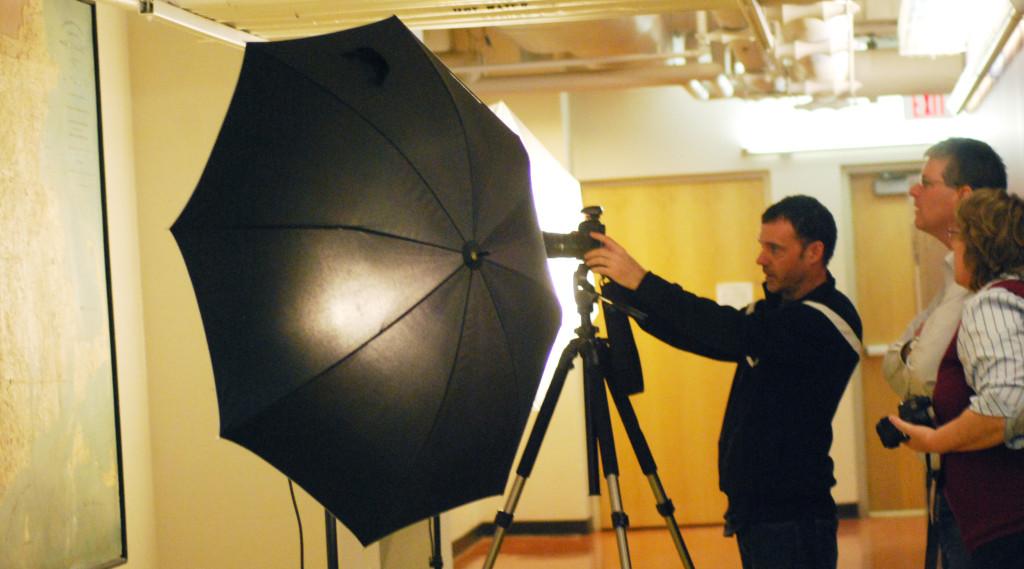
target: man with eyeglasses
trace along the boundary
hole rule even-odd
[[[1000,156],[986,143],[968,138],[949,138],[930,147],[925,153],[926,161],[922,169],[920,181],[912,186],[909,192],[914,204],[914,222],[917,229],[931,235],[949,249],[951,241],[950,231],[955,229],[955,211],[958,203],[976,189],[987,188],[1007,190],[1006,168]],[[952,252],[945,257],[943,268],[944,286],[926,308],[908,325],[899,341],[890,346],[883,363],[883,372],[890,385],[902,399],[922,395],[931,397],[939,364],[958,326],[963,304],[969,293],[953,281]],[[943,569],[968,569],[970,562],[955,521],[942,495],[940,478],[937,465],[936,469],[927,473],[930,496],[932,480],[940,484],[935,494],[928,546],[930,550],[927,559],[934,559],[933,548],[937,545],[941,555]]]

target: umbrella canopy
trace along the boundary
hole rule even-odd
[[[172,230],[186,262],[203,320],[215,378],[222,436],[250,449],[302,486],[332,512],[366,545],[414,521],[479,498],[502,492],[560,318],[545,264],[545,253],[530,193],[528,160],[520,141],[395,18],[321,37],[248,45],[233,98],[201,180]]]

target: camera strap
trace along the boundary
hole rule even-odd
[[[826,305],[815,301],[803,300],[803,304],[816,310],[822,314],[830,321],[840,334],[848,343],[855,354],[859,357],[863,350],[861,341],[848,323],[837,313]],[[753,314],[756,308],[757,302],[745,306],[744,313],[748,315]],[[746,360],[750,367],[756,367],[759,362],[758,359],[747,355]]]
[[[859,356],[862,352],[862,345],[861,341],[851,327],[845,320],[829,307],[819,302],[804,300],[804,304],[820,312],[835,326],[837,330],[850,345],[851,349]]]
[[[924,569],[936,569],[938,562],[938,509],[937,502],[938,494],[941,490],[941,471],[933,467],[931,454],[925,453],[926,469],[926,491],[927,527]]]

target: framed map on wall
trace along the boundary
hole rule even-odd
[[[127,560],[124,505],[100,131],[94,5],[76,0],[5,0],[0,5],[0,380],[0,567],[7,569],[56,569],[113,567]]]

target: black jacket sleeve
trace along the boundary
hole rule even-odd
[[[674,347],[713,359],[740,362],[753,360],[800,367],[817,366],[836,354],[837,349],[850,350],[847,342],[827,317],[810,307],[797,302],[778,310],[755,310],[750,314],[696,295],[649,272],[631,297],[637,307],[650,315],[641,326],[644,330]]]

